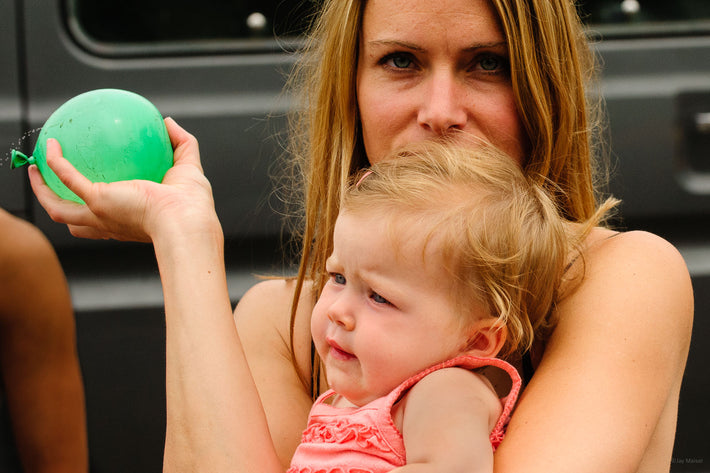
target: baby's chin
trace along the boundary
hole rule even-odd
[[[379,391],[365,390],[360,386],[340,384],[336,382],[330,386],[336,393],[331,403],[335,407],[343,408],[348,407],[362,407],[377,399],[385,396],[389,394],[390,390]]]
[[[383,396],[359,396],[349,392],[349,395],[341,394],[336,391],[337,395],[333,398],[332,404],[334,407],[343,408],[362,407]]]

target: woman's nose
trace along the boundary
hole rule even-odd
[[[468,116],[465,102],[466,98],[463,90],[459,86],[457,77],[451,71],[437,71],[432,73],[422,93],[418,119],[419,125],[439,136],[455,130],[463,130],[466,125]]]
[[[341,294],[337,299],[333,301],[327,309],[328,318],[334,323],[349,331],[353,330],[355,326],[354,305],[347,295]]]

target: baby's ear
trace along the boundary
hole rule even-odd
[[[496,325],[497,319],[492,317],[484,317],[476,322],[468,328],[469,337],[465,349],[465,354],[487,358],[491,358],[496,357],[501,350],[506,340],[507,332],[505,326]]]

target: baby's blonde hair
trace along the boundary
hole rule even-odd
[[[482,307],[486,313],[498,319],[497,324],[508,332],[501,356],[530,347],[537,332],[548,329],[553,323],[553,307],[571,250],[596,223],[596,219],[581,227],[565,220],[547,191],[534,178],[524,175],[517,162],[490,146],[464,148],[448,143],[424,142],[403,149],[354,178],[343,194],[341,210],[350,214],[380,215],[393,224],[395,231],[405,224],[422,233],[424,244],[423,257],[433,249],[441,258],[440,262],[451,276],[451,295],[464,313],[474,313],[473,306]]]

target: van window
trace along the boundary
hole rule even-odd
[[[303,34],[321,0],[203,0],[199,2],[188,0],[65,0],[67,24],[70,32],[80,44],[97,53],[118,54],[125,52],[150,51],[151,46],[163,51],[170,50],[163,47],[173,42],[194,51],[225,48],[247,50],[273,49],[279,39],[279,48]]]
[[[199,2],[188,0],[65,0],[68,27],[79,43],[98,54],[112,55],[131,54],[151,54],[172,50],[181,53],[192,51],[213,52],[217,50],[278,50],[289,46],[289,41],[296,40],[307,29],[310,20],[323,0],[203,0]],[[710,0],[582,0],[577,2],[579,10],[586,24],[604,34],[636,35],[642,33],[686,34],[697,30],[710,31]]]
[[[671,35],[690,34],[700,32],[710,32],[710,1],[706,0],[582,0],[578,5],[578,9],[585,23],[592,28],[598,28],[602,34],[615,36],[658,35]]]
[[[306,27],[315,2],[298,0],[204,0],[197,2],[189,0],[69,0],[76,19],[89,36],[101,42],[138,42],[177,41],[207,39],[239,39],[256,37],[289,36],[299,35]]]

